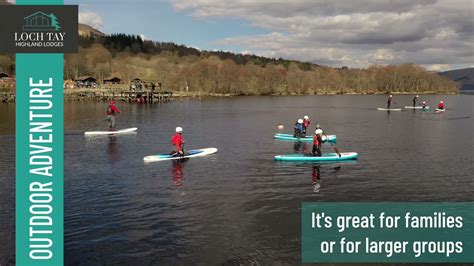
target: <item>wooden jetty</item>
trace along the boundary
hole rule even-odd
[[[127,102],[134,103],[146,103],[150,104],[157,103],[163,103],[168,102],[172,100],[173,93],[166,91],[135,91],[127,90],[129,91],[106,90],[80,90],[75,89],[69,90],[65,93],[65,97],[72,99],[82,100],[108,101],[113,99],[117,101]]]

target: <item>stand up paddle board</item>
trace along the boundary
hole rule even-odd
[[[217,152],[217,148],[205,148],[203,149],[189,150],[185,156],[173,156],[168,153],[169,154],[160,154],[147,156],[142,159],[146,162],[154,162],[170,160],[177,160],[189,158],[200,157],[209,155],[213,154]]]
[[[400,108],[377,108],[377,110],[382,111],[402,111],[402,109]]]
[[[405,106],[405,109],[423,109],[423,107],[421,106],[414,106],[416,107],[410,106]],[[429,106],[425,106],[425,110],[429,109],[430,107]]]
[[[438,113],[444,112],[447,110],[445,109],[435,109],[435,112]]]
[[[356,152],[344,152],[340,153],[341,157],[339,157],[337,153],[325,153],[321,155],[323,156],[314,156],[302,154],[294,154],[278,155],[273,158],[277,161],[298,161],[307,162],[330,161],[338,161],[353,160],[357,159],[358,155]]]
[[[313,140],[313,136],[307,136],[303,138],[297,138],[292,134],[277,133],[274,135],[274,139],[279,140],[297,141],[306,142],[312,142]],[[337,140],[337,139],[336,135],[327,135],[327,141],[330,142],[334,142],[334,144]]]
[[[112,131],[92,131],[86,132],[83,134],[88,135],[115,135],[120,134],[129,133],[137,131],[137,128],[126,128],[128,129],[124,129]]]

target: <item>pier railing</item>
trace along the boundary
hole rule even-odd
[[[123,90],[99,89],[65,89],[65,98],[72,100],[85,100],[104,101],[108,101],[113,99],[117,101],[127,102],[142,103],[163,103],[171,101],[173,93],[168,91],[155,91],[145,90],[141,91]]]

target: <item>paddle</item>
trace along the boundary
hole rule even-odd
[[[339,151],[336,147],[332,142],[330,142],[335,151],[338,155],[340,158],[341,156],[341,155]]]
[[[328,137],[324,132],[324,136],[325,135],[327,140],[331,145],[334,149],[336,153],[337,153],[340,158],[341,156],[341,155],[339,151],[336,146],[335,146],[333,142],[330,142]]]
[[[182,151],[181,158],[182,160],[185,155],[184,145],[184,143],[185,145],[184,141],[182,144]]]

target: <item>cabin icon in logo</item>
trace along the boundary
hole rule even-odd
[[[56,16],[52,13],[51,14],[47,14],[41,11],[38,11],[24,18],[25,22],[23,29],[25,31],[59,31],[61,28]]]

